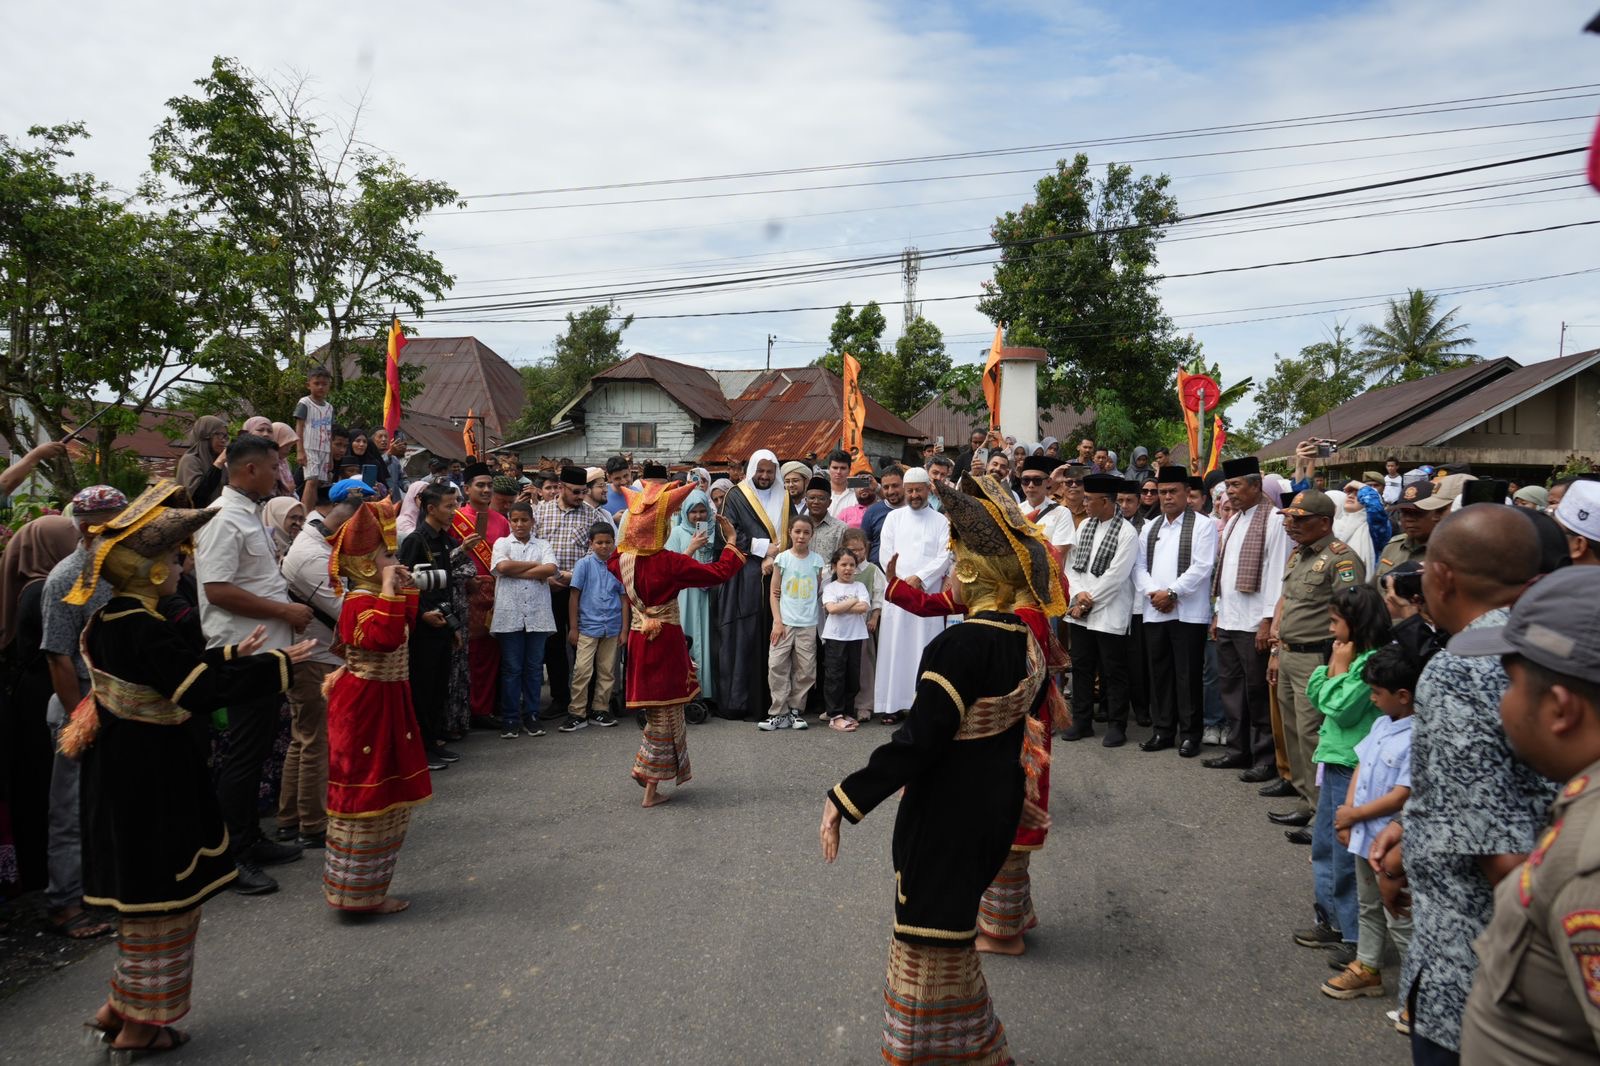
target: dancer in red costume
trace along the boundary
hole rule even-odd
[[[334,589],[349,581],[339,618],[338,635],[346,661],[327,681],[330,768],[324,882],[327,903],[341,911],[386,914],[405,910],[409,902],[388,896],[388,889],[413,807],[432,798],[427,758],[413,708],[409,679],[408,630],[416,623],[418,596],[406,570],[394,561],[394,506],[387,501],[367,502],[333,535],[329,572]]]
[[[466,636],[468,647],[470,679],[470,714],[473,719],[499,720],[499,675],[500,653],[498,641],[489,633],[489,617],[493,609],[496,580],[492,565],[493,547],[498,540],[511,534],[506,516],[490,509],[493,478],[490,466],[480,461],[469,465],[462,471],[463,501],[451,521],[450,535],[464,547],[476,533],[480,537],[467,551],[478,573],[469,601]]]
[[[1060,560],[1040,535],[1025,539],[1030,526],[1013,499],[989,478],[967,478],[960,491],[939,494],[953,524],[964,508],[980,506],[1015,534],[1014,546],[1039,602],[1017,604],[1012,611],[1026,623],[1044,653],[1051,674],[1065,667],[1068,659],[1054,635],[1052,619],[1064,613],[1066,601],[1060,578]],[[1009,857],[983,897],[978,916],[978,951],[1018,956],[1025,952],[1023,934],[1038,925],[1031,898],[1030,853],[1043,848],[1049,825],[1018,827]],[[1053,679],[1034,717],[1039,728],[1030,728],[1030,739],[1038,746],[1037,773],[1030,772],[1030,795],[1041,809],[1048,810],[1051,737],[1070,722],[1068,707]],[[888,561],[886,600],[917,616],[936,617],[966,613],[959,575],[941,593],[931,595],[895,577],[896,560]]]
[[[692,778],[686,745],[684,707],[700,690],[678,615],[677,594],[684,589],[710,587],[724,583],[742,568],[746,556],[734,546],[734,529],[725,516],[718,516],[718,527],[726,546],[717,561],[706,565],[678,553],[663,551],[673,516],[696,487],[693,483],[668,489],[664,467],[649,464],[643,469],[643,489],[621,488],[628,504],[617,552],[608,561],[608,568],[621,580],[631,608],[626,658],[627,707],[647,714],[648,721],[631,776],[645,788],[643,807],[650,808],[671,798],[657,793],[660,783],[670,780],[681,786]]]

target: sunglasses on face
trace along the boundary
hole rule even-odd
[[[1156,490],[1152,489],[1141,489],[1139,494],[1146,496],[1156,495],[1157,494]]]
[[[1041,476],[1025,476],[1020,479],[1022,484],[1027,485],[1039,485],[1044,483],[1045,478]]]

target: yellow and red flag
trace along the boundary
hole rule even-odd
[[[383,411],[383,425],[391,441],[399,430],[402,416],[401,381],[399,368],[401,351],[407,342],[397,316],[393,321],[388,335],[386,363],[386,387]]]
[[[1196,469],[1201,460],[1199,452],[1199,417],[1197,413],[1190,410],[1184,400],[1184,386],[1190,375],[1180,368],[1177,373],[1177,391],[1186,427],[1189,450],[1189,466],[1192,472]]]
[[[1220,466],[1222,450],[1226,441],[1226,429],[1221,414],[1214,415],[1213,432],[1209,460],[1203,474],[1209,474]]]
[[[841,446],[851,457],[851,474],[870,473],[871,465],[865,451],[864,430],[867,403],[859,385],[860,367],[859,361],[849,353],[843,353],[843,388],[842,435]]]
[[[1003,344],[1003,325],[997,325],[993,342],[983,370],[982,379],[983,393],[990,412],[990,430],[994,431],[1000,429],[1000,380],[1001,352]]]
[[[467,458],[471,460],[478,458],[478,445],[476,429],[477,422],[474,409],[469,409],[463,432],[463,443]]]

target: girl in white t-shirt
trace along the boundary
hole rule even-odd
[[[856,556],[847,549],[839,548],[832,559],[834,578],[822,591],[822,604],[826,615],[823,626],[822,639],[825,664],[825,712],[831,728],[843,732],[855,731],[857,727],[854,706],[860,680],[862,649],[868,637],[867,614],[870,608],[870,595],[866,587],[856,580],[858,565]]]

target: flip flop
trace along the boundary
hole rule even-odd
[[[108,935],[116,931],[116,924],[98,917],[86,910],[81,910],[75,915],[66,919],[46,918],[46,927],[50,932],[72,940],[86,940]]]
[[[856,730],[857,726],[854,720],[846,716],[837,716],[829,719],[829,728],[842,732],[852,732]]]

